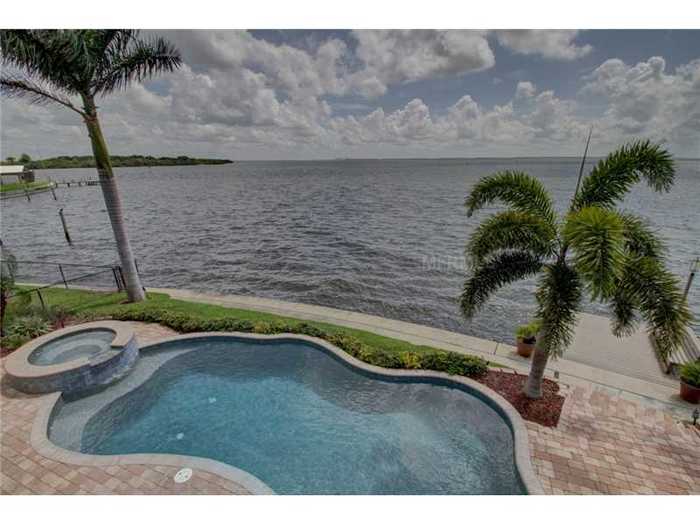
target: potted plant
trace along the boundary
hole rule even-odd
[[[516,331],[517,351],[518,355],[529,358],[534,350],[537,335],[542,324],[537,320],[527,324],[519,326]]]
[[[700,362],[693,362],[683,365],[680,369],[680,377],[681,381],[680,386],[680,395],[683,400],[695,404],[700,403]]]

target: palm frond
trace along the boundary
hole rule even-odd
[[[98,30],[94,31],[91,39],[91,54],[96,57],[94,76],[97,78],[101,78],[109,71],[113,64],[123,56],[127,52],[130,42],[138,36],[139,30],[117,29],[111,29],[109,30]]]
[[[665,246],[645,220],[629,212],[618,214],[623,224],[623,233],[625,240],[626,261],[620,278],[615,286],[615,290],[610,300],[612,315],[611,326],[613,334],[619,337],[628,336],[635,332],[640,323],[638,299],[632,292],[637,275],[637,269],[640,259],[647,257],[662,263]]]
[[[647,221],[629,212],[618,213],[623,223],[627,252],[634,256],[647,256],[655,258],[662,258],[666,247],[664,243],[660,240]]]
[[[669,191],[674,181],[675,172],[673,160],[670,153],[657,144],[652,144],[649,140],[634,142],[624,146],[613,152],[599,162],[591,172],[583,181],[580,190],[574,198],[572,205],[572,210],[578,210],[588,206],[612,207],[623,198],[633,185],[637,183],[643,178],[654,191],[663,192]]]
[[[506,211],[494,215],[485,221],[474,231],[467,246],[466,251],[471,261],[474,266],[481,264],[487,257],[499,251],[508,250],[524,251],[542,259],[552,256],[556,249],[556,230],[547,222],[537,216],[525,212],[515,211]]]
[[[539,284],[536,296],[538,305],[537,316],[541,321],[541,334],[538,340],[538,346],[548,354],[555,357],[560,356],[573,339],[576,321],[576,313],[580,303],[582,295],[581,284],[577,272],[563,261],[544,266],[544,274]]]
[[[471,216],[475,211],[495,201],[501,201],[515,210],[532,214],[554,226],[556,222],[556,215],[551,197],[542,183],[535,178],[523,172],[506,170],[481,179],[472,190],[465,202],[467,209],[467,215]]]
[[[51,88],[38,82],[33,81],[29,79],[9,77],[0,77],[0,94],[10,98],[26,98],[30,103],[38,105],[44,105],[56,103],[64,106],[82,115],[83,114],[77,107],[73,105],[69,98],[60,93],[51,90]]]
[[[123,54],[128,48],[130,42],[134,39],[138,37],[139,31],[127,29],[112,29],[108,30],[102,30],[98,31],[95,40],[95,51],[97,55],[106,54],[110,56],[118,56]]]
[[[18,70],[28,79],[40,79],[44,83],[52,84],[54,91],[62,91],[67,94],[77,94],[81,88],[86,85],[86,79],[80,77],[76,65],[71,58],[75,54],[74,46],[71,42],[71,31],[43,30],[0,30],[0,47],[2,55],[2,62],[4,66]]]
[[[663,356],[682,346],[686,328],[692,319],[692,315],[681,293],[677,278],[670,272],[665,269],[661,261],[652,257],[639,257],[634,261],[628,278],[621,281],[620,286],[622,293],[634,301],[642,317],[648,326],[649,333],[655,340],[657,349]]]
[[[460,300],[460,306],[463,313],[467,318],[472,318],[485,303],[493,292],[505,285],[523,278],[536,274],[543,267],[540,258],[526,252],[515,251],[513,252],[504,252],[497,254],[482,264],[475,268],[472,274],[465,283]]]
[[[589,207],[570,214],[567,218],[563,228],[563,237],[565,242],[574,252],[573,260],[575,269],[586,283],[592,295],[594,300],[610,298],[614,292],[616,283],[622,275],[626,258],[625,248],[624,225],[619,215],[615,212],[596,207]]]
[[[94,95],[102,95],[125,87],[133,81],[141,81],[163,72],[171,72],[178,68],[182,63],[179,51],[165,39],[159,37],[149,40],[139,40],[131,37],[127,49],[114,55],[111,67],[105,72],[101,78],[95,79],[92,90]]]
[[[639,326],[640,319],[638,314],[639,306],[637,299],[631,292],[630,286],[632,281],[636,278],[636,272],[635,268],[639,258],[635,256],[628,256],[622,275],[610,300],[610,304],[612,313],[611,324],[611,329],[614,335],[618,337],[625,337],[633,334]]]

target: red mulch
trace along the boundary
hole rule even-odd
[[[524,419],[549,427],[555,427],[558,423],[565,398],[558,394],[559,384],[549,379],[544,379],[542,390],[543,396],[539,399],[533,400],[526,397],[523,392],[524,383],[528,376],[510,372],[495,371],[491,370],[487,375],[476,380],[496,391],[513,405]]]

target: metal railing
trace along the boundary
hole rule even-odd
[[[126,291],[126,285],[121,265],[97,265],[49,261],[23,260],[15,260],[17,271],[13,277],[16,282],[31,284],[38,282],[43,284],[30,288],[19,289],[9,295],[8,299],[18,295],[36,293],[41,304],[45,308],[45,302],[40,290],[63,285],[67,290],[72,286],[86,286],[90,288],[102,288],[119,292]],[[40,271],[26,271],[27,267],[39,267]],[[0,264],[7,264],[8,260],[0,259]],[[137,272],[140,270],[137,263]]]

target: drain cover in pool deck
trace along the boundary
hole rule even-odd
[[[192,476],[193,472],[191,468],[183,468],[176,473],[174,477],[175,483],[184,483],[188,481]]]

